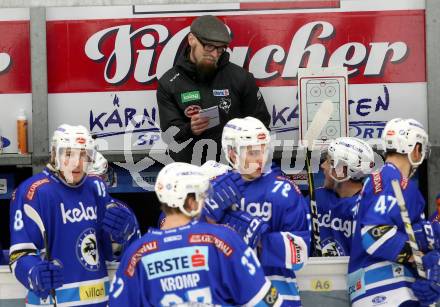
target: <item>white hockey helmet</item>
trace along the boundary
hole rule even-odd
[[[217,162],[213,160],[207,160],[201,167],[202,170],[205,174],[210,180],[214,179],[214,178],[226,173],[232,169],[230,166]]]
[[[389,121],[386,125],[383,132],[383,139],[385,143],[385,148],[386,152],[394,152],[402,154],[407,154],[409,162],[413,168],[419,166],[427,156],[429,153],[429,147],[428,136],[422,124],[413,119],[406,119],[396,118]],[[421,146],[421,151],[422,157],[420,161],[414,162],[411,157],[411,154],[418,142]]]
[[[346,176],[342,179],[334,177],[331,171],[329,174],[335,182],[343,182],[351,179],[356,180],[360,180],[372,172],[374,167],[374,152],[368,143],[360,139],[352,137],[341,137],[332,141],[328,146],[327,153],[331,161],[331,167],[336,169],[341,166],[346,166],[347,170]]]
[[[238,168],[239,160],[238,158],[234,164],[230,159],[229,152],[230,148],[235,151],[238,157],[240,156],[240,148],[242,147],[260,145],[264,144],[266,145],[270,143],[271,137],[268,130],[261,121],[253,117],[247,117],[245,118],[236,118],[231,120],[224,126],[222,136],[222,148],[225,154],[227,160],[234,168]]]
[[[52,138],[52,149],[55,153],[55,164],[54,166],[56,170],[61,170],[61,155],[63,150],[68,148],[73,149],[83,149],[85,150],[90,161],[93,161],[96,151],[96,147],[95,142],[89,132],[85,127],[80,125],[76,126],[66,125],[68,124],[61,124],[55,131]]]
[[[89,170],[88,173],[90,175],[103,176],[107,173],[108,169],[108,162],[107,160],[100,152],[96,151],[95,158],[92,165]]]
[[[162,168],[158,175],[155,185],[155,192],[160,202],[163,203],[172,208],[179,208],[182,213],[189,217],[195,217],[201,212],[204,200],[207,195],[210,185],[209,178],[204,173],[200,167],[182,162],[175,162],[169,164]],[[195,210],[189,211],[184,208],[186,197],[191,193],[195,193],[195,198],[198,204],[198,208]]]

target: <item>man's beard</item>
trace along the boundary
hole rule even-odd
[[[197,74],[200,80],[211,80],[214,76],[217,70],[217,63],[215,62],[206,61],[202,60],[197,62],[196,65]]]

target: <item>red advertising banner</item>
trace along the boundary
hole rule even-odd
[[[231,59],[237,64],[250,70],[257,78],[259,86],[292,86],[297,84],[297,71],[299,67],[348,66],[350,84],[425,82],[425,19],[424,10],[387,11],[277,14],[250,14],[218,16],[230,27],[233,38],[230,48]],[[156,17],[152,16],[148,18],[47,21],[49,93],[108,91],[126,91],[156,89],[157,77],[171,67],[183,44],[194,16]]]
[[[1,21],[0,19],[0,31],[1,35],[0,52],[0,94],[13,93],[30,93],[31,91],[30,49],[30,25],[29,20],[11,20]]]
[[[298,68],[346,67],[348,72],[348,109],[349,135],[366,139],[379,138],[387,120],[396,117],[411,117],[427,125],[425,37],[425,2],[421,0],[370,1],[324,0],[314,2],[314,7],[308,7],[309,1],[270,2],[127,6],[116,7],[52,8],[47,10],[47,34],[49,113],[49,128],[52,132],[60,123],[84,124],[101,140],[106,142],[103,150],[111,150],[156,148],[161,150],[167,147],[161,140],[156,96],[157,80],[172,66],[185,45],[191,22],[199,15],[212,14],[222,19],[229,28],[233,38],[228,50],[232,62],[250,71],[256,79],[271,116],[270,128],[278,140],[295,142],[298,138],[299,113],[297,95]],[[134,113],[142,116],[141,125],[131,132],[135,141],[123,138],[128,135],[127,124]]]

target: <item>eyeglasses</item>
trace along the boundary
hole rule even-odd
[[[216,50],[218,54],[222,54],[226,51],[227,47],[228,46],[216,46],[208,43],[204,43],[197,37],[196,37],[199,42],[200,42],[203,47],[205,51],[210,52]]]

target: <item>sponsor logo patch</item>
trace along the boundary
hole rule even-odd
[[[375,194],[377,194],[381,192],[383,188],[382,185],[382,180],[381,176],[379,172],[376,172],[372,174],[373,190]]]
[[[77,137],[76,139],[76,143],[80,144],[84,144],[86,143],[86,139],[83,137]]]
[[[373,302],[374,306],[384,304],[387,298],[385,297],[387,296],[379,295],[377,296],[372,299],[372,304]]]
[[[229,96],[229,90],[227,89],[220,89],[222,90],[217,89],[213,89],[213,96],[220,97],[224,97]]]
[[[402,178],[400,183],[402,190],[405,190],[407,188],[408,184],[408,178],[404,178],[406,177]]]
[[[225,242],[217,237],[213,235],[209,234],[191,234],[189,238],[189,243],[197,244],[199,243],[203,243],[212,244],[214,245],[227,256],[231,256],[233,252],[233,248]]]
[[[178,274],[193,272],[205,270],[205,271],[209,271],[208,262],[208,252],[209,250],[207,246],[193,246],[189,247],[181,248],[148,254],[141,259],[142,263],[147,273],[148,280],[170,276],[174,276]]]
[[[186,108],[185,107],[184,114],[189,118],[190,118],[194,115],[199,113],[201,109],[201,107],[197,105],[191,105]]]
[[[184,104],[188,102],[193,101],[199,100],[201,99],[200,92],[198,91],[193,91],[189,92],[181,93],[181,102]]]
[[[49,179],[45,178],[40,180],[39,180],[33,183],[30,187],[27,193],[27,198],[28,200],[32,200],[34,196],[36,189],[40,186],[44,184],[49,183]]]
[[[106,293],[104,283],[100,283],[96,284],[83,286],[80,286],[79,291],[80,289],[80,299],[81,301],[86,300],[92,300],[102,298],[106,296]]]
[[[137,264],[144,255],[150,252],[154,251],[158,249],[157,241],[153,241],[142,244],[142,246],[133,253],[129,261],[126,269],[125,270],[125,275],[130,276],[128,277],[133,277],[135,270]]]

